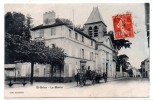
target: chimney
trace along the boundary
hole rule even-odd
[[[53,11],[48,11],[50,12],[45,12],[43,15],[43,25],[50,25],[55,23],[56,15],[57,14]]]

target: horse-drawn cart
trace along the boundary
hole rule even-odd
[[[89,80],[90,80],[92,84],[99,83],[101,79],[105,78],[104,79],[106,83],[106,78],[108,77],[105,77],[105,74],[101,74],[103,73],[99,70],[95,71],[97,70],[89,70],[81,69],[77,69],[77,74],[75,75],[75,79],[77,82],[77,87],[78,85],[82,87],[82,86],[86,85],[86,81]]]

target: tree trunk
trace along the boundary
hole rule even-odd
[[[53,67],[55,66],[51,65],[51,81],[53,84]]]
[[[123,69],[121,64],[120,66],[120,72],[122,78],[123,76]]]
[[[60,78],[61,76],[63,65],[60,65]]]
[[[33,78],[34,66],[34,62],[31,62],[31,79],[30,77],[31,86],[33,83]]]

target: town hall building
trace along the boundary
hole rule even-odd
[[[59,18],[56,18],[56,13],[53,11],[47,12],[43,14],[43,24],[35,27],[31,29],[32,33],[31,31],[32,40],[37,40],[44,41],[46,45],[52,48],[55,47],[59,47],[63,49],[67,56],[66,57],[63,66],[56,66],[54,70],[54,77],[63,77],[64,79],[73,81],[74,77],[75,74],[76,76],[77,70],[77,69],[86,68],[86,70],[89,66],[91,70],[99,70],[103,73],[104,72],[106,72],[108,77],[115,77],[116,71],[115,52],[116,52],[113,46],[112,42],[110,38],[107,34],[107,26],[104,21],[99,11],[98,7],[94,7],[85,24],[84,25],[84,29],[83,31],[77,28],[68,25]],[[50,67],[49,65],[45,65],[35,64],[34,71],[34,77],[49,77],[50,75],[49,69]],[[27,76],[30,71],[30,64],[24,65],[28,68],[24,69],[27,71],[24,75]],[[20,65],[19,63],[18,66]]]

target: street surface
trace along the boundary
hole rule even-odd
[[[66,83],[50,83],[36,82],[31,86],[29,82],[24,88],[22,85],[23,84],[16,84],[11,87],[11,88],[7,85],[5,85],[5,97],[149,97],[149,81],[148,79],[136,78],[125,78],[123,79],[108,79],[108,82],[106,83],[103,82],[103,79],[100,83],[93,85],[92,85],[90,81],[87,81],[87,82],[86,86],[82,87],[77,86],[76,82]]]

